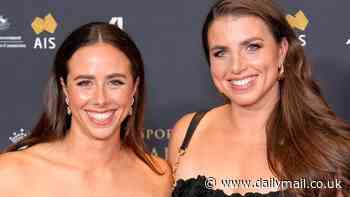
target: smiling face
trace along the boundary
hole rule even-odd
[[[211,74],[214,82],[219,91],[229,98],[232,104],[245,107],[261,106],[267,103],[278,101],[279,89],[279,85],[278,81],[279,73],[279,66],[283,63],[288,47],[288,42],[284,39],[279,43],[275,40],[267,25],[260,18],[253,16],[222,16],[215,19],[211,25],[208,32],[208,37],[209,53],[211,68]]]
[[[127,117],[133,101],[132,100],[137,88],[137,80],[134,82],[131,72],[131,67],[129,59],[118,49],[106,43],[97,43],[95,44],[86,46],[79,49],[72,56],[68,63],[68,74],[66,84],[61,80],[64,91],[69,100],[69,105],[72,112],[72,119],[70,132],[80,132],[92,138],[100,140],[108,139],[112,136],[119,135],[120,127],[123,120]]]

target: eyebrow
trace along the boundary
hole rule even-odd
[[[262,41],[262,42],[265,40],[259,37],[253,37],[248,39],[247,39],[241,42],[240,45],[243,46],[247,45],[248,44],[253,41]]]
[[[126,79],[127,78],[126,75],[119,73],[113,73],[109,75],[108,74],[106,78],[108,79],[115,78],[117,77]],[[87,75],[82,74],[84,75],[79,75],[74,78],[73,80],[76,81],[74,80],[85,79],[95,79],[94,75],[89,75],[85,74]]]
[[[250,42],[255,41],[263,41],[265,40],[259,37],[251,37],[253,38],[249,38],[239,43],[241,44],[238,45],[243,46],[245,46],[249,44]],[[210,51],[223,50],[227,50],[229,47],[221,45],[217,45],[213,46],[211,49],[210,47]]]
[[[210,47],[210,51],[224,50],[227,50],[228,48],[229,47],[218,45],[213,46],[211,49]]]

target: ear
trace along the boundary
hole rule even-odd
[[[280,41],[280,45],[279,54],[280,62],[283,63],[285,59],[289,48],[289,44],[286,38],[282,38],[281,43]]]
[[[66,85],[62,77],[60,77],[60,83],[62,87],[64,93],[66,97],[68,97],[68,93]]]
[[[136,93],[138,88],[139,82],[139,77],[137,77],[137,79],[135,81],[134,88],[133,89],[132,96],[135,96]]]

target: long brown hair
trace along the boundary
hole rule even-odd
[[[155,164],[155,161],[149,155],[144,147],[143,135],[144,117],[145,93],[145,87],[144,64],[140,53],[137,47],[128,34],[117,27],[117,26],[99,22],[95,22],[81,26],[70,34],[61,45],[56,54],[53,67],[47,86],[45,97],[45,109],[38,122],[28,137],[9,147],[5,151],[16,151],[22,147],[35,145],[39,143],[55,141],[65,137],[70,126],[71,117],[67,113],[67,108],[65,102],[65,98],[60,80],[62,78],[66,84],[68,72],[68,61],[79,48],[101,42],[108,43],[122,51],[128,58],[131,63],[131,69],[134,82],[138,79],[139,81],[137,91],[134,97],[133,111],[132,115],[127,117],[121,124],[121,137],[123,145],[130,148],[133,152],[155,172],[161,174]]]
[[[350,126],[335,115],[326,102],[316,82],[312,79],[311,72],[311,67],[306,59],[303,48],[295,34],[286,19],[281,8],[274,4],[273,0],[219,0],[211,9],[207,17],[202,30],[202,38],[205,54],[210,65],[208,39],[208,31],[212,23],[217,17],[250,15],[258,17],[263,20],[270,30],[276,42],[279,43],[285,38],[289,44],[289,48],[284,63],[284,72],[283,79],[279,81],[280,85],[280,99],[276,105],[268,120],[266,129],[267,137],[267,153],[268,163],[271,170],[280,180],[298,180],[304,177],[308,183],[314,180],[322,181],[326,186],[328,181],[337,179],[342,181],[342,191],[345,196],[349,195],[350,166]],[[290,191],[301,196],[336,196],[337,189],[310,189],[304,188],[300,189],[290,188]]]

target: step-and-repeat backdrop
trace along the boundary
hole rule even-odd
[[[146,79],[148,92],[146,115],[145,141],[155,155],[166,157],[167,145],[171,130],[176,120],[186,113],[212,107],[222,103],[222,99],[216,92],[210,79],[209,70],[203,54],[201,43],[201,27],[209,8],[214,1],[210,0],[173,0],[151,1],[130,0],[126,1],[110,0],[94,1],[76,0],[72,1],[64,0],[57,1],[53,0],[18,1],[2,0],[0,10],[0,149],[26,136],[37,120],[43,107],[43,90],[57,49],[67,35],[74,29],[83,24],[94,21],[104,21],[117,25],[127,31],[136,42],[142,53],[145,63]],[[346,0],[327,1],[311,0],[306,1],[284,0],[278,2],[286,9],[286,16],[295,30],[301,43],[305,48],[310,59],[314,66],[314,76],[320,83],[327,100],[339,116],[350,122],[350,90],[350,26],[348,22],[350,1]]]

